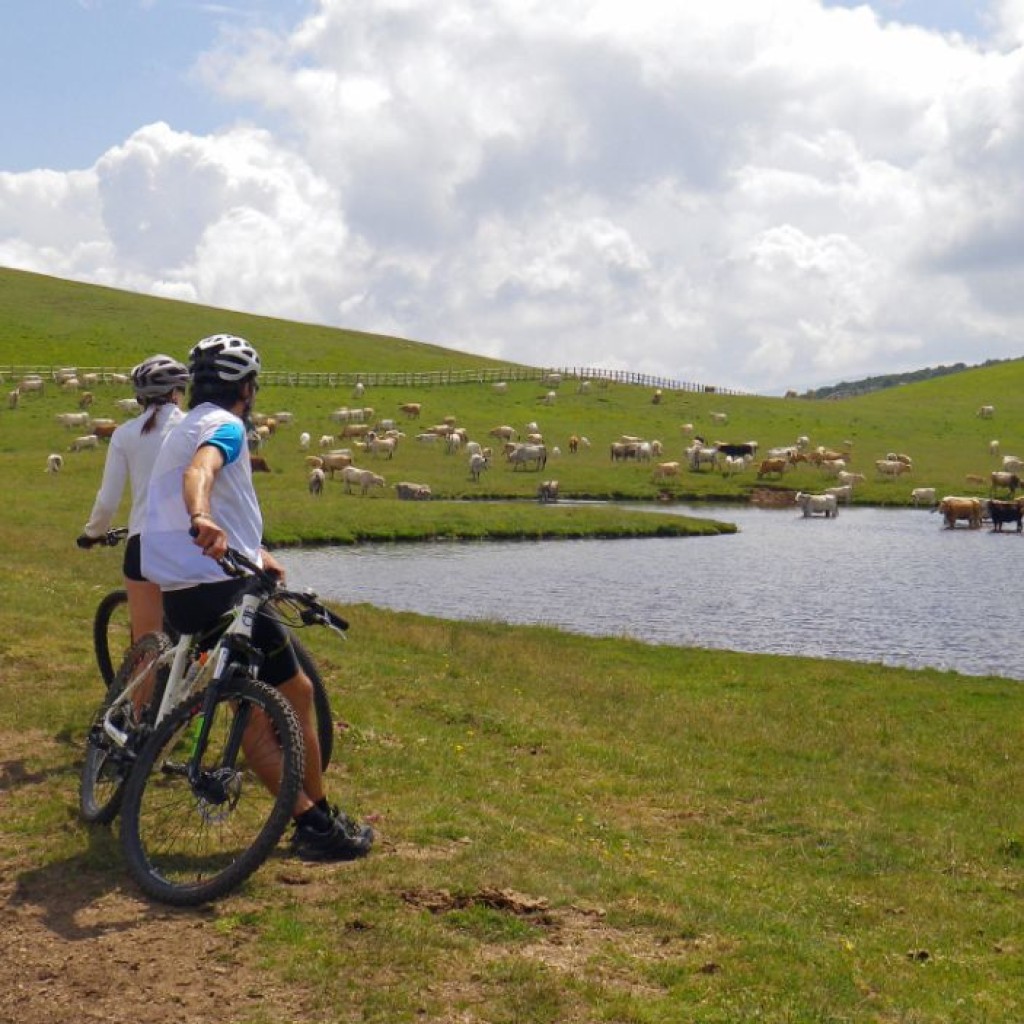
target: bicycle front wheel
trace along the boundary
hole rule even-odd
[[[91,824],[107,824],[116,817],[121,803],[125,782],[134,762],[136,749],[141,736],[140,723],[146,721],[148,713],[147,702],[160,701],[162,677],[157,677],[157,664],[172,646],[170,640],[161,633],[151,633],[144,636],[127,651],[117,672],[108,687],[104,702],[94,718],[86,739],[86,749],[80,784],[80,811],[82,819]],[[126,700],[111,713],[112,725],[128,735],[128,745],[120,746],[104,730],[102,724],[110,707],[118,701],[125,689],[139,685],[136,700]],[[149,674],[154,674],[152,680],[145,680]]]
[[[148,896],[178,906],[197,905],[220,897],[238,886],[262,864],[279,840],[290,819],[301,786],[303,770],[303,748],[300,727],[290,704],[270,686],[241,676],[222,686],[213,708],[209,734],[195,772],[190,771],[205,694],[192,696],[165,718],[142,749],[126,786],[122,811],[121,842],[131,875]]]

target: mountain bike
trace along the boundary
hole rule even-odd
[[[108,593],[99,602],[93,620],[93,645],[98,668],[109,696],[122,659],[133,644],[126,590],[119,588]],[[333,754],[334,730],[330,700],[318,668],[308,651],[293,632],[291,639],[299,665],[313,683],[313,694],[322,769],[327,770]],[[128,529],[114,528],[88,545],[80,542],[80,546],[115,546],[128,537]],[[168,621],[164,618],[163,631],[173,644],[178,641],[178,633]]]
[[[250,643],[255,615],[263,610],[294,628],[317,624],[343,634],[348,624],[323,605],[314,593],[287,590],[277,578],[231,549],[221,563],[227,574],[249,576],[249,583],[214,641],[185,634],[174,645],[163,634],[147,634],[129,650],[115,679],[117,692],[107,700],[90,731],[82,788],[82,814],[91,820],[110,819],[121,805],[121,844],[130,873],[145,893],[155,899],[179,906],[200,904],[224,895],[251,875],[264,862],[286,828],[302,783],[304,758],[301,729],[290,703],[275,689],[258,680],[261,653]],[[152,692],[143,703],[138,695]]]

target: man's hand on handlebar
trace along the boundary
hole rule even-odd
[[[194,543],[203,550],[204,554],[218,561],[223,560],[228,548],[228,541],[226,532],[209,516],[204,515],[193,517],[189,533],[194,539]]]

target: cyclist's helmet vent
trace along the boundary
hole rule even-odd
[[[139,399],[158,398],[166,395],[175,389],[185,389],[189,381],[189,370],[185,365],[166,355],[158,354],[148,358],[133,368],[131,375],[132,384],[136,395]]]
[[[217,382],[236,382],[260,371],[261,367],[258,353],[245,339],[229,334],[216,334],[203,339],[196,344],[190,353],[189,366],[193,380],[197,384]]]

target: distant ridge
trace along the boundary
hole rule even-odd
[[[991,359],[979,364],[971,365],[960,362],[948,366],[942,365],[909,372],[868,377],[858,381],[840,383],[815,389],[809,389],[802,397],[813,399],[837,399],[854,397],[889,388],[955,374],[968,370],[992,366],[998,364],[1017,361],[1016,357],[1006,359]]]

